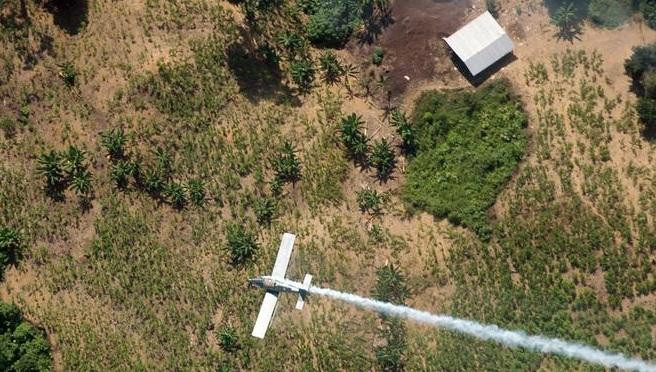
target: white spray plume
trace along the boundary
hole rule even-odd
[[[615,367],[626,370],[649,371],[656,371],[656,366],[639,359],[633,359],[618,353],[609,353],[586,345],[565,341],[561,339],[530,335],[520,331],[513,331],[502,329],[495,325],[488,325],[469,320],[456,318],[450,316],[433,314],[408,307],[379,301],[329,289],[316,287],[311,287],[309,291],[313,294],[324,296],[338,300],[387,315],[410,319],[417,322],[435,326],[465,334],[484,340],[492,340],[509,347],[522,347],[536,352],[556,354],[581,360],[611,368]]]

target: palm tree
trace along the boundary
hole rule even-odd
[[[372,148],[370,159],[371,164],[377,169],[377,177],[381,180],[387,180],[391,174],[396,164],[395,155],[386,139],[383,138],[375,143]]]
[[[46,178],[46,189],[53,191],[60,189],[64,181],[64,177],[61,162],[61,156],[53,150],[48,153],[41,154],[38,160],[38,165],[37,169],[40,174]]]
[[[552,19],[552,23],[558,27],[560,36],[567,39],[571,39],[578,30],[577,23],[578,19],[577,18],[576,9],[573,3],[568,3],[567,5],[563,4],[557,9]]]
[[[113,159],[121,159],[124,155],[124,147],[127,140],[124,131],[120,128],[116,129],[113,129],[107,132],[101,133],[101,143],[105,148],[109,156]]]

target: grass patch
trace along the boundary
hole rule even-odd
[[[523,129],[528,121],[507,82],[494,82],[478,91],[433,91],[425,93],[419,98],[414,115],[414,121],[420,141],[418,155],[409,165],[406,183],[403,188],[404,198],[410,205],[474,230],[482,238],[489,238],[490,229],[486,211],[494,202],[498,193],[515,169],[524,152],[526,139]]]

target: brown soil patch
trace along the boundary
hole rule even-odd
[[[393,99],[403,94],[409,86],[417,81],[430,79],[433,75],[438,64],[445,64],[451,66],[442,38],[451,34],[464,24],[463,20],[469,5],[469,0],[456,1],[412,0],[412,1],[395,1],[391,7],[391,24],[385,28],[374,43],[364,43],[356,38],[347,45],[347,49],[359,60],[363,62],[360,66],[365,67],[371,65],[371,57],[376,46],[382,47],[385,54],[382,68],[388,79],[386,88]]]

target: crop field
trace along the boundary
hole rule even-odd
[[[577,341],[648,360],[656,360],[656,255],[656,146],[645,123],[653,96],[646,76],[639,106],[623,66],[633,47],[656,42],[649,5],[614,1],[608,14],[599,11],[602,1],[592,1],[578,24],[561,24],[566,5],[538,1],[446,2],[430,6],[452,22],[436,29],[415,5],[350,0],[236,1],[177,0],[61,1],[4,0],[0,10],[0,370],[280,370],[446,370],[596,370],[583,362],[514,349],[372,313],[320,298],[311,298],[303,311],[293,311],[294,297],[282,295],[265,341],[250,337],[263,292],[247,288],[247,278],[270,273],[284,231],[297,236],[288,276],[295,280],[312,273],[314,284],[531,333]],[[426,40],[418,75],[406,80],[408,44],[384,30],[406,30],[411,40],[449,31],[479,14],[493,6],[516,44],[516,58],[475,88],[461,76],[438,39]]]

